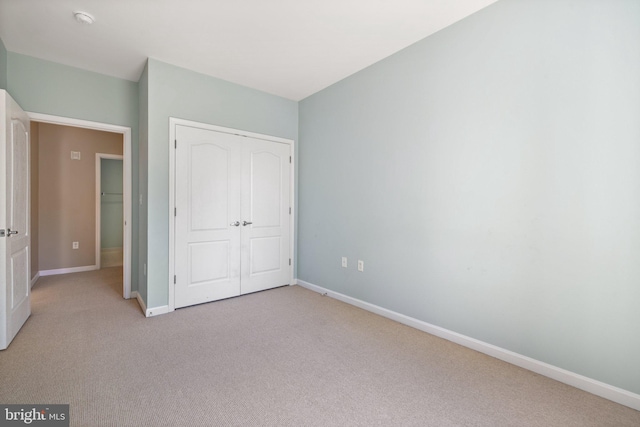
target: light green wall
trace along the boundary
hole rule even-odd
[[[11,52],[7,53],[7,81],[8,91],[25,111],[99,122],[129,127],[132,129],[132,163],[134,169],[138,162],[138,84],[133,82],[75,68]],[[138,236],[138,184],[137,173],[132,175],[132,236]],[[132,290],[137,290],[138,276],[138,259],[134,256],[132,260]],[[138,242],[133,238],[132,254],[138,253]]]
[[[149,58],[148,65],[148,191],[146,198],[148,202],[148,247],[147,306],[151,308],[168,304],[169,281],[168,272],[169,251],[168,242],[169,217],[169,117],[173,117],[297,140],[298,104],[292,101],[154,60]]]
[[[138,100],[137,83],[19,54],[12,52],[8,52],[8,85],[12,95],[26,111],[42,113],[131,127],[137,145]]]
[[[137,172],[139,181],[138,185],[140,198],[136,204],[139,209],[139,231],[137,236],[133,237],[138,239],[138,257],[140,267],[138,271],[138,291],[143,301],[147,304],[147,277],[145,273],[144,265],[147,261],[147,215],[148,211],[147,206],[147,197],[148,149],[148,65],[146,63],[138,83],[139,95],[139,158]]]
[[[629,0],[502,0],[446,29],[300,102],[298,278],[636,393],[640,393],[640,309],[640,125],[640,2]],[[364,273],[355,271],[357,258],[365,261]],[[341,269],[340,257],[347,256],[351,267]]]
[[[101,197],[101,214],[100,219],[101,237],[100,241],[102,249],[123,248],[123,199],[122,195],[123,189],[123,161],[115,159],[101,159],[101,192],[104,193]]]
[[[0,41],[0,89],[7,89],[7,51],[1,38]]]

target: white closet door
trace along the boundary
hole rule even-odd
[[[242,167],[242,218],[241,293],[245,294],[289,284],[290,278],[289,228],[290,214],[290,146],[287,144],[251,138],[245,138],[243,142]]]
[[[185,125],[176,125],[175,180],[176,211],[175,216],[175,308],[212,301],[290,284],[290,145]]]
[[[175,307],[177,308],[240,295],[240,285],[240,206],[242,137],[186,126],[176,125],[176,174],[175,263],[176,282],[175,293]]]

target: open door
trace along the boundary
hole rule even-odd
[[[5,350],[16,335],[31,313],[30,302],[30,244],[29,197],[29,118],[5,90],[0,90],[0,173],[0,350]]]

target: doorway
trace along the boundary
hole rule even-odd
[[[122,254],[122,265],[123,269],[122,286],[122,296],[127,299],[131,298],[131,253],[132,235],[131,231],[132,217],[131,203],[132,185],[131,157],[132,155],[131,129],[126,127],[82,120],[55,116],[37,113],[28,113],[30,120],[42,123],[58,125],[76,128],[95,130],[114,133],[122,135],[122,209],[123,213]],[[95,258],[95,266],[89,266],[84,269],[87,270],[99,268],[100,262],[100,258]],[[33,276],[32,284],[41,275],[46,275],[41,271]],[[59,274],[64,272],[63,268],[51,274]],[[66,272],[73,272],[73,269],[68,269]],[[83,271],[81,268],[76,271]],[[45,159],[40,159],[41,162]]]
[[[96,262],[99,268],[119,267],[123,265],[123,236],[124,232],[123,211],[123,156],[104,153],[96,153]]]

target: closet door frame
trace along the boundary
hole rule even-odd
[[[291,208],[291,212],[289,224],[289,252],[292,260],[289,270],[289,283],[294,284],[294,274],[295,256],[294,252],[295,208],[295,145],[294,140],[225,127],[182,119],[170,117],[169,122],[169,217],[169,291],[168,311],[175,311],[175,285],[174,280],[176,268],[175,261],[175,219],[174,215],[176,204],[176,126],[183,125],[208,130],[287,144],[289,145],[291,158],[290,163],[290,184],[289,193]]]

